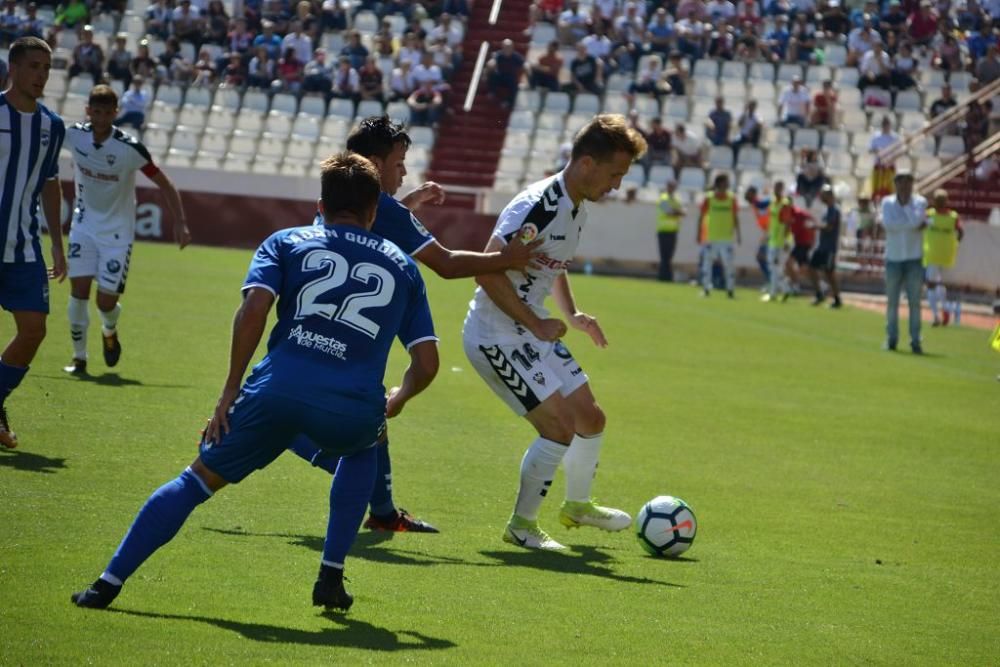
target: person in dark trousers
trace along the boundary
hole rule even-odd
[[[657,232],[660,260],[658,275],[659,281],[673,282],[672,261],[676,248],[677,234],[681,221],[685,213],[685,209],[676,193],[677,184],[675,179],[671,178],[667,181],[665,190],[660,196],[657,209]]]
[[[826,208],[817,226],[819,233],[818,242],[809,259],[808,272],[816,295],[812,305],[820,305],[825,299],[819,280],[819,272],[823,271],[823,276],[830,288],[830,293],[833,298],[830,307],[836,309],[842,307],[836,273],[836,253],[838,248],[842,217],[841,210],[836,201],[832,187],[828,184],[823,186],[820,192],[820,199]]]

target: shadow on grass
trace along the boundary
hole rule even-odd
[[[0,467],[7,467],[18,470],[51,474],[66,468],[65,458],[53,458],[38,454],[21,450],[10,450],[0,447]]]
[[[682,587],[681,585],[649,578],[617,574],[609,567],[616,562],[613,556],[595,547],[577,546],[571,548],[573,553],[529,550],[503,550],[478,552],[495,562],[475,561],[417,551],[390,549],[378,546],[392,540],[396,533],[372,531],[359,533],[350,553],[352,557],[374,562],[398,565],[454,565],[476,567],[504,567],[515,566],[549,570],[562,573],[584,574],[626,583]],[[324,537],[275,533],[249,533],[239,529],[230,530],[204,527],[209,531],[225,535],[244,537],[272,537],[288,539],[288,544],[304,547],[316,552],[323,552]],[[691,559],[677,559],[695,562]]]
[[[252,623],[202,616],[166,614],[110,608],[110,612],[159,620],[195,621],[234,632],[247,639],[268,643],[283,643],[318,646],[336,646],[378,651],[434,650],[454,648],[458,645],[450,640],[431,637],[416,631],[408,630],[391,631],[340,613],[322,612],[322,616],[335,622],[338,626],[315,631],[260,623]]]
[[[138,386],[171,389],[181,389],[190,388],[190,385],[167,384],[149,384],[136,379],[122,377],[117,372],[108,372],[100,375],[93,375],[89,374],[79,375],[61,374],[63,375],[35,375],[35,377],[67,381],[86,382],[102,386],[118,387],[125,386]]]
[[[420,566],[439,565],[477,565],[481,564],[459,558],[431,554],[421,551],[392,549],[377,546],[393,539],[395,533],[382,531],[365,531],[358,534],[349,556],[374,562],[398,565],[416,565]],[[231,530],[205,527],[204,530],[232,536],[284,538],[288,540],[288,544],[305,548],[318,553],[322,552],[324,544],[324,536],[298,535],[283,533],[251,533],[237,529]]]
[[[635,577],[616,573],[609,566],[617,561],[614,557],[595,547],[587,546],[572,546],[569,553],[565,552],[533,550],[501,551],[480,551],[482,555],[500,562],[485,565],[491,566],[514,566],[556,571],[562,573],[588,575],[626,583],[658,585],[672,587],[683,587],[683,585],[644,577]]]

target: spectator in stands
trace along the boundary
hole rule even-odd
[[[359,96],[360,80],[357,70],[351,65],[351,61],[348,56],[342,55],[338,60],[338,65],[333,74],[333,84],[331,92],[332,96],[337,98],[346,99],[357,100]]]
[[[890,0],[887,9],[879,18],[879,32],[883,34],[893,33],[898,37],[906,31],[908,17],[902,7],[900,0]]]
[[[85,25],[80,33],[80,40],[72,52],[72,59],[68,73],[70,78],[85,73],[92,75],[95,86],[102,81],[104,68],[104,54],[100,46],[93,41],[93,31],[90,25]]]
[[[562,0],[537,0],[530,6],[529,27],[527,33],[529,34],[536,23],[540,21],[557,25],[563,10],[563,4]]]
[[[211,0],[208,5],[205,15],[206,29],[205,41],[218,46],[225,46],[228,38],[228,33],[231,20],[230,19],[221,0]]]
[[[950,84],[944,84],[941,89],[940,97],[931,104],[929,112],[931,120],[952,108],[956,107],[958,103],[953,96]],[[954,130],[954,124],[949,124],[947,128],[941,128],[938,134],[949,134],[949,129]]]
[[[156,0],[156,2],[147,8],[145,18],[145,31],[147,35],[151,35],[163,40],[170,36],[173,11],[166,0]]]
[[[862,90],[871,87],[887,89],[891,88],[891,76],[892,70],[890,57],[883,49],[882,44],[879,42],[874,44],[872,49],[862,57],[859,67],[859,78],[857,86]]]
[[[282,40],[282,50],[285,54],[289,48],[293,49],[297,60],[301,63],[308,62],[311,58],[313,51],[313,46],[311,37],[303,32],[301,23],[297,20],[292,20],[289,25],[290,29]]]
[[[871,179],[871,187],[872,199],[876,202],[886,195],[893,194],[895,179],[895,161],[898,156],[886,151],[900,141],[900,137],[892,131],[892,119],[887,115],[882,118],[880,126],[880,132],[873,135],[869,144],[869,153],[874,156],[874,164]]]
[[[823,81],[821,90],[813,96],[812,113],[810,120],[810,124],[815,127],[819,126],[833,128],[836,124],[839,111],[838,106],[838,97],[831,80]]]
[[[983,86],[988,85],[1000,78],[1000,45],[995,43],[990,46],[986,56],[980,59],[976,67],[975,76]],[[1000,15],[994,19],[1000,21]]]
[[[560,87],[559,76],[564,64],[563,59],[559,52],[559,41],[553,40],[548,45],[546,50],[531,67],[530,84],[531,88],[543,88],[549,91],[558,91]]]
[[[368,50],[362,43],[360,33],[356,30],[351,30],[347,36],[347,42],[340,52],[341,57],[347,57],[352,68],[356,69],[362,66],[369,54]]]
[[[298,59],[295,47],[290,47],[285,49],[283,56],[278,62],[276,68],[276,79],[274,83],[276,89],[280,89],[280,91],[294,94],[298,94],[301,88],[303,77],[304,63]]]
[[[4,10],[0,17],[0,46],[7,48],[13,41],[17,39],[21,31],[21,18],[17,11],[16,0],[6,0]]]
[[[844,8],[843,3],[839,0],[825,0],[820,10],[820,19],[817,27],[827,36],[835,35],[837,36],[844,35],[850,30],[850,23],[848,15]]]
[[[198,87],[210,87],[215,84],[216,76],[216,67],[210,52],[208,49],[202,48],[194,65],[194,78],[191,85]]]
[[[407,100],[410,111],[410,125],[436,127],[442,106],[442,98],[440,93],[436,91],[430,81],[424,81],[417,90],[413,92]]]
[[[710,22],[720,29],[724,24],[731,24],[735,23],[737,13],[736,6],[729,0],[709,0],[705,5],[705,12]]]
[[[404,100],[405,101],[416,88],[416,83],[413,77],[410,61],[402,60],[397,67],[393,69],[390,79],[390,101]]]
[[[344,4],[339,0],[323,0],[321,8],[321,24],[324,31],[335,31],[337,32],[346,30],[348,26],[348,15]]]
[[[239,53],[231,53],[227,64],[223,71],[223,85],[234,88],[242,88],[247,82],[248,71]]]
[[[791,40],[789,44],[788,58],[790,62],[810,63],[813,59],[817,41],[815,26],[809,19],[812,14],[798,13],[795,18],[795,22],[791,32]]]
[[[456,56],[447,42],[447,37],[441,36],[431,42],[427,50],[431,57],[433,64],[439,67],[445,80],[450,79],[452,73],[456,62]]]
[[[245,18],[236,18],[233,29],[227,34],[227,41],[230,53],[236,53],[242,56],[250,54],[255,38],[253,31],[249,30],[247,26],[247,22]]]
[[[785,126],[796,125],[800,127],[807,126],[810,115],[811,102],[809,90],[804,86],[800,75],[795,75],[790,84],[782,93],[779,99],[779,124]]]
[[[624,6],[624,13],[617,17],[613,23],[612,38],[614,44],[615,58],[619,71],[626,73],[633,73],[644,50],[644,43],[646,32],[646,24],[639,9],[640,5],[634,0],[628,0]],[[608,64],[612,64],[609,59]]]
[[[646,60],[646,66],[639,71],[635,79],[629,86],[627,97],[630,107],[634,105],[634,98],[637,93],[649,95],[657,99],[663,94],[669,92],[669,87],[662,78],[663,71],[659,55],[649,55]]]
[[[677,48],[680,54],[692,62],[703,57],[707,46],[706,41],[707,33],[706,24],[689,16],[681,19],[674,24],[677,36]]]
[[[415,35],[418,41],[422,44],[424,43],[428,36],[427,32],[423,27],[422,21],[418,18],[414,18],[405,26],[403,33],[404,37],[411,35]]]
[[[435,89],[445,95],[450,88],[446,82],[441,68],[437,65],[434,62],[432,53],[425,51],[421,56],[421,62],[413,68],[413,76],[417,87],[421,86],[424,81],[431,81]],[[511,50],[516,56],[521,57],[513,49],[513,45],[511,45]],[[508,61],[504,60],[504,64]]]
[[[256,46],[256,55],[249,62],[247,73],[247,84],[249,87],[269,90],[272,82],[276,77],[276,65],[275,61],[271,59],[269,48],[264,45]]]
[[[289,19],[291,18],[291,9],[289,0],[268,0],[262,3],[262,10],[260,14],[262,21],[270,21],[273,25],[275,33],[280,36],[286,33]],[[273,59],[277,60],[277,56],[270,54]],[[279,56],[281,52],[279,49]]]
[[[810,148],[806,148],[801,150],[796,181],[796,194],[804,199],[807,207],[811,207],[816,197],[828,180],[825,171],[824,161],[818,150]]]
[[[611,40],[605,33],[603,22],[597,22],[593,27],[591,33],[580,42],[586,49],[588,54],[603,62],[607,71],[613,71],[616,67],[613,55],[614,46]]]
[[[376,14],[381,18],[390,15],[402,15],[408,22],[413,14],[413,7],[415,3],[411,4],[410,0],[383,0],[380,5],[377,5]],[[358,67],[361,65],[355,65],[352,61],[352,66]]]
[[[322,48],[318,48],[314,50],[312,58],[305,65],[303,71],[303,76],[302,91],[305,93],[320,93],[326,96],[331,92],[332,86],[332,71],[326,60],[326,50]]]
[[[569,68],[571,79],[569,90],[574,93],[591,93],[597,95],[601,95],[603,91],[604,72],[602,63],[587,53],[586,48],[583,44],[576,44],[576,55],[570,63]]]
[[[709,113],[708,120],[705,125],[707,139],[714,146],[729,146],[729,137],[732,125],[732,115],[730,111],[725,108],[725,102],[724,98],[720,96],[715,98],[715,108]]]
[[[886,312],[887,325],[884,349],[895,352],[898,341],[898,309],[901,292],[905,289],[909,311],[909,331],[912,351],[916,354],[922,354],[920,331],[921,327],[921,295],[924,272],[922,264],[923,252],[923,230],[927,225],[926,215],[927,203],[923,197],[913,192],[913,175],[902,172],[895,176],[895,195],[888,196],[881,202],[881,221],[885,234],[885,274],[887,301]]]
[[[966,151],[970,152],[977,146],[986,139],[989,131],[991,102],[982,103],[978,100],[973,100],[969,103],[963,123],[963,130],[962,134]]]
[[[28,2],[26,9],[26,16],[21,19],[19,37],[29,37],[43,38],[45,29],[45,22],[37,16],[37,6],[35,2]]]
[[[266,48],[268,60],[272,62],[276,60],[281,53],[282,39],[275,33],[273,21],[268,20],[261,21],[261,33],[255,37],[252,43],[255,54],[259,54],[260,47]],[[250,77],[253,78],[253,72]]]
[[[854,29],[849,33],[847,43],[848,52],[846,63],[847,66],[855,66],[859,64],[864,55],[871,51],[873,45],[877,43],[881,44],[882,40],[878,33],[873,29],[871,15],[865,13],[861,26]]]
[[[688,66],[682,58],[680,52],[672,52],[669,57],[667,65],[664,71],[664,78],[669,88],[669,92],[678,96],[685,96],[687,91],[687,84],[689,77],[689,70]]]
[[[707,53],[709,57],[722,60],[732,60],[736,57],[737,45],[737,39],[733,26],[727,25],[723,25],[719,30],[713,31],[709,34]]]
[[[963,58],[960,45],[954,35],[949,33],[943,37],[941,44],[937,47],[935,56],[932,61],[933,65],[937,68],[947,72],[955,72],[964,70]]]
[[[650,52],[658,53],[665,57],[670,54],[674,41],[674,27],[673,18],[664,7],[660,7],[654,13],[652,18],[647,27],[646,36],[646,40],[649,45]]]
[[[302,31],[310,37],[313,45],[318,44],[323,31],[322,22],[319,16],[322,8],[321,3],[315,2],[308,0],[301,0],[296,4],[295,19],[299,22]]]
[[[643,158],[643,164],[648,178],[649,169],[654,165],[671,165],[672,136],[670,131],[663,125],[662,121],[658,116],[654,116],[650,124],[650,128],[648,132],[640,130],[647,143],[647,151]]]
[[[468,0],[444,0],[442,7],[442,12],[446,12],[464,22],[467,21],[470,14],[470,8]],[[557,14],[561,6],[561,1],[559,7],[555,11]]]
[[[676,4],[675,17],[678,19],[689,19],[693,21],[701,22],[708,19],[706,7],[702,0],[681,0]]]
[[[765,44],[770,52],[770,60],[775,63],[784,62],[788,56],[788,50],[791,39],[791,35],[787,25],[787,17],[780,15],[775,18],[775,25],[773,29],[765,35]]]
[[[89,21],[90,15],[90,11],[87,3],[83,0],[68,0],[66,3],[59,5],[54,18],[54,24],[58,29],[68,28],[72,29],[85,24]]]
[[[513,40],[505,39],[501,44],[501,48],[494,53],[487,66],[487,85],[490,96],[498,100],[503,108],[510,108],[514,104],[520,80],[525,67],[524,59],[514,48]],[[421,86],[422,80],[417,76],[417,84]],[[585,49],[581,43],[577,49]]]
[[[594,14],[593,18],[595,24],[599,22],[605,24],[610,24],[613,20],[621,11],[622,0],[594,0],[593,4],[594,10]]]
[[[151,102],[151,94],[143,89],[144,79],[140,76],[136,76],[131,79],[131,87],[123,93],[120,104],[121,114],[114,123],[119,126],[130,125],[138,131],[143,129],[146,110]]]
[[[384,105],[384,92],[383,81],[384,77],[375,56],[369,56],[366,60],[365,65],[358,71],[360,99],[363,101],[368,100],[374,100]]]
[[[908,90],[917,86],[916,71],[919,66],[917,59],[913,55],[911,45],[907,42],[903,42],[900,46],[899,50],[893,61],[891,73],[891,84],[895,90]]]
[[[914,43],[923,46],[927,46],[935,35],[938,28],[938,17],[932,9],[930,0],[921,0],[919,7],[907,18],[906,29],[907,34]]]
[[[378,29],[372,37],[372,43],[373,49],[379,57],[388,58],[394,57],[397,46],[397,41],[392,29],[390,19],[383,19]]]
[[[565,9],[559,16],[557,24],[558,36],[561,43],[569,45],[577,43],[589,34],[590,16],[585,11],[581,11],[578,0],[569,0]]]
[[[463,41],[464,33],[461,22],[452,20],[451,14],[446,13],[442,13],[439,18],[437,24],[430,31],[428,38],[433,41],[441,38],[445,38],[448,45],[454,49],[460,47]]]
[[[734,159],[735,162],[742,147],[746,145],[757,147],[761,138],[762,128],[762,122],[756,111],[757,105],[756,99],[748,101],[744,110],[737,121],[737,138],[732,144]]]
[[[173,35],[180,41],[192,43],[197,50],[205,36],[205,21],[202,17],[199,9],[191,5],[191,0],[180,0],[179,5],[173,10],[172,21]]]
[[[157,64],[155,60],[150,57],[148,41],[144,39],[138,43],[136,56],[132,60],[130,66],[132,75],[138,75],[147,80],[153,79],[156,75],[157,71]]]
[[[126,33],[119,33],[115,39],[115,44],[108,55],[107,64],[107,74],[110,79],[120,81],[127,85],[132,79],[131,64],[133,59],[133,55],[126,47],[126,41],[127,37]]]
[[[683,168],[690,167],[705,169],[702,141],[687,131],[684,124],[678,123],[675,127],[672,143],[675,154],[674,170],[678,175]]]

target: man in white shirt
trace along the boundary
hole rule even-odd
[[[785,126],[793,124],[803,127],[807,126],[807,120],[810,115],[811,96],[807,88],[803,85],[801,76],[797,75],[793,79],[790,86],[784,90],[779,99],[781,125]]]
[[[283,39],[281,51],[283,55],[289,48],[293,49],[296,57],[301,63],[307,63],[311,60],[313,53],[312,39],[306,34],[302,32],[300,21],[295,20],[290,23],[290,29]]]
[[[884,349],[895,352],[898,341],[898,309],[901,291],[905,289],[908,303],[911,349],[914,354],[922,354],[920,333],[921,327],[921,294],[923,279],[923,230],[927,225],[926,217],[927,203],[925,198],[913,192],[914,179],[911,173],[901,171],[895,175],[896,194],[885,197],[881,205],[881,222],[885,231],[885,274],[887,301],[886,310],[886,338]]]
[[[123,94],[121,105],[121,116],[114,121],[117,126],[130,125],[140,132],[143,128],[146,110],[150,106],[151,96],[149,92],[143,89],[144,80],[142,76],[137,75],[132,78],[132,86]]]

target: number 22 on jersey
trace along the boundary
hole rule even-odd
[[[396,279],[385,269],[372,263],[364,262],[353,265],[341,254],[328,250],[312,250],[303,258],[302,272],[325,272],[321,276],[305,284],[298,294],[295,320],[315,315],[341,323],[365,334],[374,339],[380,331],[380,325],[362,314],[365,309],[381,307],[391,303]],[[367,291],[350,293],[340,304],[319,300],[322,295],[345,284],[348,278],[373,288]]]

